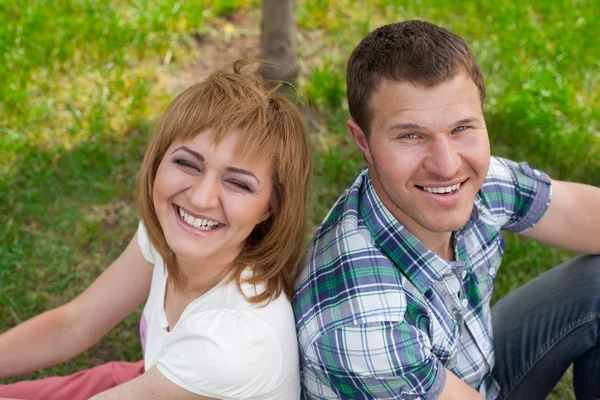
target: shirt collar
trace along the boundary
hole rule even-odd
[[[363,173],[365,175],[364,184],[359,196],[359,213],[372,236],[379,247],[410,281],[422,292],[430,288],[433,283],[440,280],[458,266],[463,266],[465,262],[449,262],[443,259],[424,245],[421,241],[408,231],[391,213],[383,203],[375,191],[367,168]]]

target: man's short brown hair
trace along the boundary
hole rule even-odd
[[[430,88],[450,80],[461,73],[466,73],[473,81],[479,90],[482,108],[484,103],[485,95],[484,80],[475,57],[463,39],[446,29],[424,21],[412,20],[386,25],[376,29],[365,37],[354,50],[348,62],[346,75],[349,110],[352,117],[365,134],[369,137],[372,114],[370,103],[372,95],[382,79],[400,82],[409,82]]]

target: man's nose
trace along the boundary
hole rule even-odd
[[[434,174],[442,178],[449,179],[453,178],[458,174],[462,161],[461,157],[455,144],[450,137],[435,137],[428,145],[428,154],[424,164],[425,169],[432,174]]]

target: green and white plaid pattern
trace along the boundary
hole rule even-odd
[[[311,399],[436,399],[446,383],[446,367],[489,399],[497,398],[499,387],[490,375],[494,362],[490,309],[490,298],[503,251],[503,240],[499,230],[520,232],[532,227],[542,216],[550,203],[550,181],[548,175],[527,165],[493,157],[487,177],[476,198],[471,217],[466,226],[453,234],[457,262],[447,262],[428,249],[396,220],[377,197],[366,169],[361,173],[333,207],[316,233],[307,250],[307,261],[296,290],[294,306],[302,360],[302,380],[304,397]]]

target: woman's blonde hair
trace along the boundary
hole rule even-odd
[[[233,65],[233,71],[216,71],[205,80],[190,87],[172,101],[160,119],[150,140],[141,168],[137,184],[137,199],[139,211],[151,242],[164,260],[169,276],[177,288],[180,283],[176,258],[168,245],[156,214],[153,199],[153,186],[158,167],[168,148],[176,140],[187,140],[210,131],[216,144],[234,129],[241,128],[242,135],[236,150],[236,157],[257,159],[271,164],[273,168],[273,193],[270,205],[271,215],[267,220],[257,225],[247,239],[239,256],[232,263],[232,276],[241,291],[242,271],[248,266],[253,266],[253,275],[242,280],[251,284],[265,283],[266,291],[247,299],[251,302],[256,303],[274,299],[283,291],[290,300],[293,295],[295,282],[302,265],[304,250],[307,190],[311,171],[311,160],[309,140],[305,123],[295,104],[278,91],[282,83],[264,81],[259,75],[242,73],[241,69],[249,62],[239,61]]]

